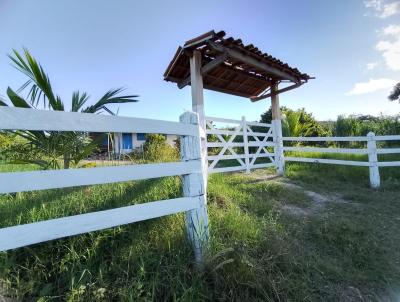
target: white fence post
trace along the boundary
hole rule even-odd
[[[378,161],[377,150],[375,138],[375,134],[373,132],[369,132],[367,135],[368,139],[367,143],[368,153],[368,158],[370,166],[369,167],[370,180],[370,184],[372,188],[379,188],[380,184],[380,179]]]
[[[189,239],[193,246],[196,262],[201,268],[203,265],[203,256],[207,249],[209,236],[207,207],[205,193],[205,188],[204,184],[207,178],[203,168],[204,162],[202,159],[202,154],[200,142],[201,136],[181,136],[181,161],[197,161],[199,164],[199,173],[183,175],[183,194],[187,197],[198,197],[199,204],[197,209],[186,212],[186,225]],[[191,112],[186,112],[180,116],[180,123],[189,124],[199,125],[198,114]],[[199,128],[199,134],[200,134],[200,127]]]
[[[274,119],[276,120],[272,120],[273,132],[273,137],[275,145],[274,147],[275,159],[275,163],[278,175],[283,176],[284,174],[284,153],[283,146],[282,129],[281,120],[279,119]]]
[[[243,136],[244,148],[245,160],[246,170],[246,174],[248,174],[250,173],[250,169],[249,152],[248,140],[247,129],[247,125],[245,116],[242,116]]]

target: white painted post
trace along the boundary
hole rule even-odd
[[[369,132],[367,135],[368,139],[367,143],[368,153],[369,164],[370,184],[371,188],[379,188],[380,186],[380,179],[378,161],[377,150],[375,138],[375,134],[373,132]]]
[[[285,175],[284,174],[284,158],[283,145],[282,130],[281,121],[280,119],[278,120],[272,120],[272,125],[274,134],[273,135],[274,144],[275,164],[277,170],[277,174],[281,176]]]
[[[208,220],[207,207],[204,182],[206,181],[206,176],[204,173],[200,142],[200,138],[196,136],[181,136],[181,141],[180,145],[181,151],[181,161],[198,161],[199,167],[199,171],[203,171],[203,173],[196,173],[185,175],[183,175],[183,193],[185,197],[199,197],[199,204],[197,209],[186,212],[186,225],[189,239],[193,246],[196,264],[201,268],[203,267],[203,257],[208,248],[209,231],[208,226]],[[198,116],[196,113],[190,112],[186,112],[180,116],[180,123],[189,124],[199,125]]]
[[[248,140],[247,129],[247,125],[246,121],[245,116],[242,116],[243,138],[244,146],[245,160],[246,170],[246,174],[248,174],[250,173],[250,169],[249,152]]]
[[[203,172],[205,175],[204,185],[204,189],[206,192],[207,182],[208,167],[207,154],[207,146],[206,125],[206,121],[204,107],[203,84],[203,80],[201,72],[202,63],[201,60],[201,52],[197,50],[193,51],[193,55],[190,59],[190,71],[191,83],[192,105],[192,110],[198,114],[198,119],[200,128],[201,146],[203,166]]]
[[[283,145],[282,132],[281,115],[279,101],[279,96],[275,93],[278,89],[278,83],[274,83],[271,87],[271,101],[272,117],[273,137],[275,145],[274,149],[275,157],[275,163],[278,175],[283,176],[284,174],[284,158]]]

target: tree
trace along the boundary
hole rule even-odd
[[[389,100],[393,101],[398,100],[400,103],[400,82],[398,83],[394,86],[393,90],[388,97],[389,99]]]
[[[18,131],[17,134],[25,139],[27,143],[34,149],[41,158],[34,161],[30,159],[24,158],[24,153],[20,153],[22,161],[34,163],[45,169],[52,168],[60,168],[58,159],[62,158],[63,166],[65,169],[69,169],[71,161],[76,164],[91,153],[97,148],[97,142],[90,140],[86,134],[81,132],[36,131]],[[11,87],[7,87],[7,95],[11,104],[15,107],[23,108],[44,109],[59,111],[66,111],[64,103],[59,95],[54,92],[49,78],[43,68],[30,53],[27,49],[23,49],[23,56],[18,51],[14,50],[12,55],[8,55],[15,68],[29,78],[16,93]],[[136,102],[137,95],[121,95],[123,88],[116,88],[108,91],[97,101],[93,105],[85,106],[90,96],[85,92],[73,91],[71,101],[71,107],[69,111],[73,112],[92,113],[99,113],[106,112],[110,114],[114,114],[107,106],[111,104],[129,103]],[[25,100],[19,93],[24,90],[29,90]],[[8,106],[7,101],[0,99],[0,106]]]
[[[280,109],[282,113],[282,128],[284,136],[306,136],[310,137],[315,136],[327,136],[327,130],[315,119],[311,113],[306,112],[304,108],[296,110],[293,110],[283,106]],[[270,108],[266,112],[262,114],[260,122],[265,123],[271,123],[272,119],[272,109]]]

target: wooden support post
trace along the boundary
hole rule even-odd
[[[189,240],[191,241],[194,251],[196,264],[202,269],[204,262],[203,257],[208,248],[209,231],[208,226],[208,220],[207,207],[204,182],[206,181],[206,174],[202,173],[192,173],[194,174],[183,175],[183,193],[185,197],[198,197],[198,208],[190,211],[186,212],[186,226]],[[199,171],[204,171],[200,144],[200,138],[196,136],[182,136],[180,146],[181,150],[181,161],[198,161],[199,167]],[[199,125],[198,116],[196,113],[190,112],[185,112],[180,118],[180,123]]]
[[[246,170],[246,174],[248,174],[250,173],[250,169],[249,152],[248,140],[247,129],[247,125],[246,121],[245,116],[242,116],[242,125],[244,148],[245,160]]]
[[[283,145],[282,132],[281,115],[279,101],[279,96],[276,92],[278,91],[278,83],[274,83],[271,87],[271,98],[272,120],[272,124],[274,135],[273,135],[275,146],[275,163],[278,175],[283,176],[284,174],[284,160]]]
[[[195,50],[192,57],[190,59],[190,72],[191,82],[192,104],[192,110],[198,114],[200,130],[201,144],[201,156],[203,163],[203,172],[205,176],[204,185],[204,190],[206,193],[207,181],[208,162],[207,159],[207,147],[206,124],[204,106],[203,85],[203,81],[201,71],[201,55],[200,51]]]
[[[367,135],[368,139],[367,143],[368,153],[369,164],[370,184],[371,188],[379,188],[380,186],[380,178],[378,162],[377,150],[375,138],[375,134],[373,132],[369,132]]]

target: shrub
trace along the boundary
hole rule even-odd
[[[177,148],[168,144],[164,135],[158,134],[148,134],[146,137],[146,141],[143,146],[143,152],[142,156],[145,161],[156,162],[162,162],[175,161],[179,160],[179,153]]]

